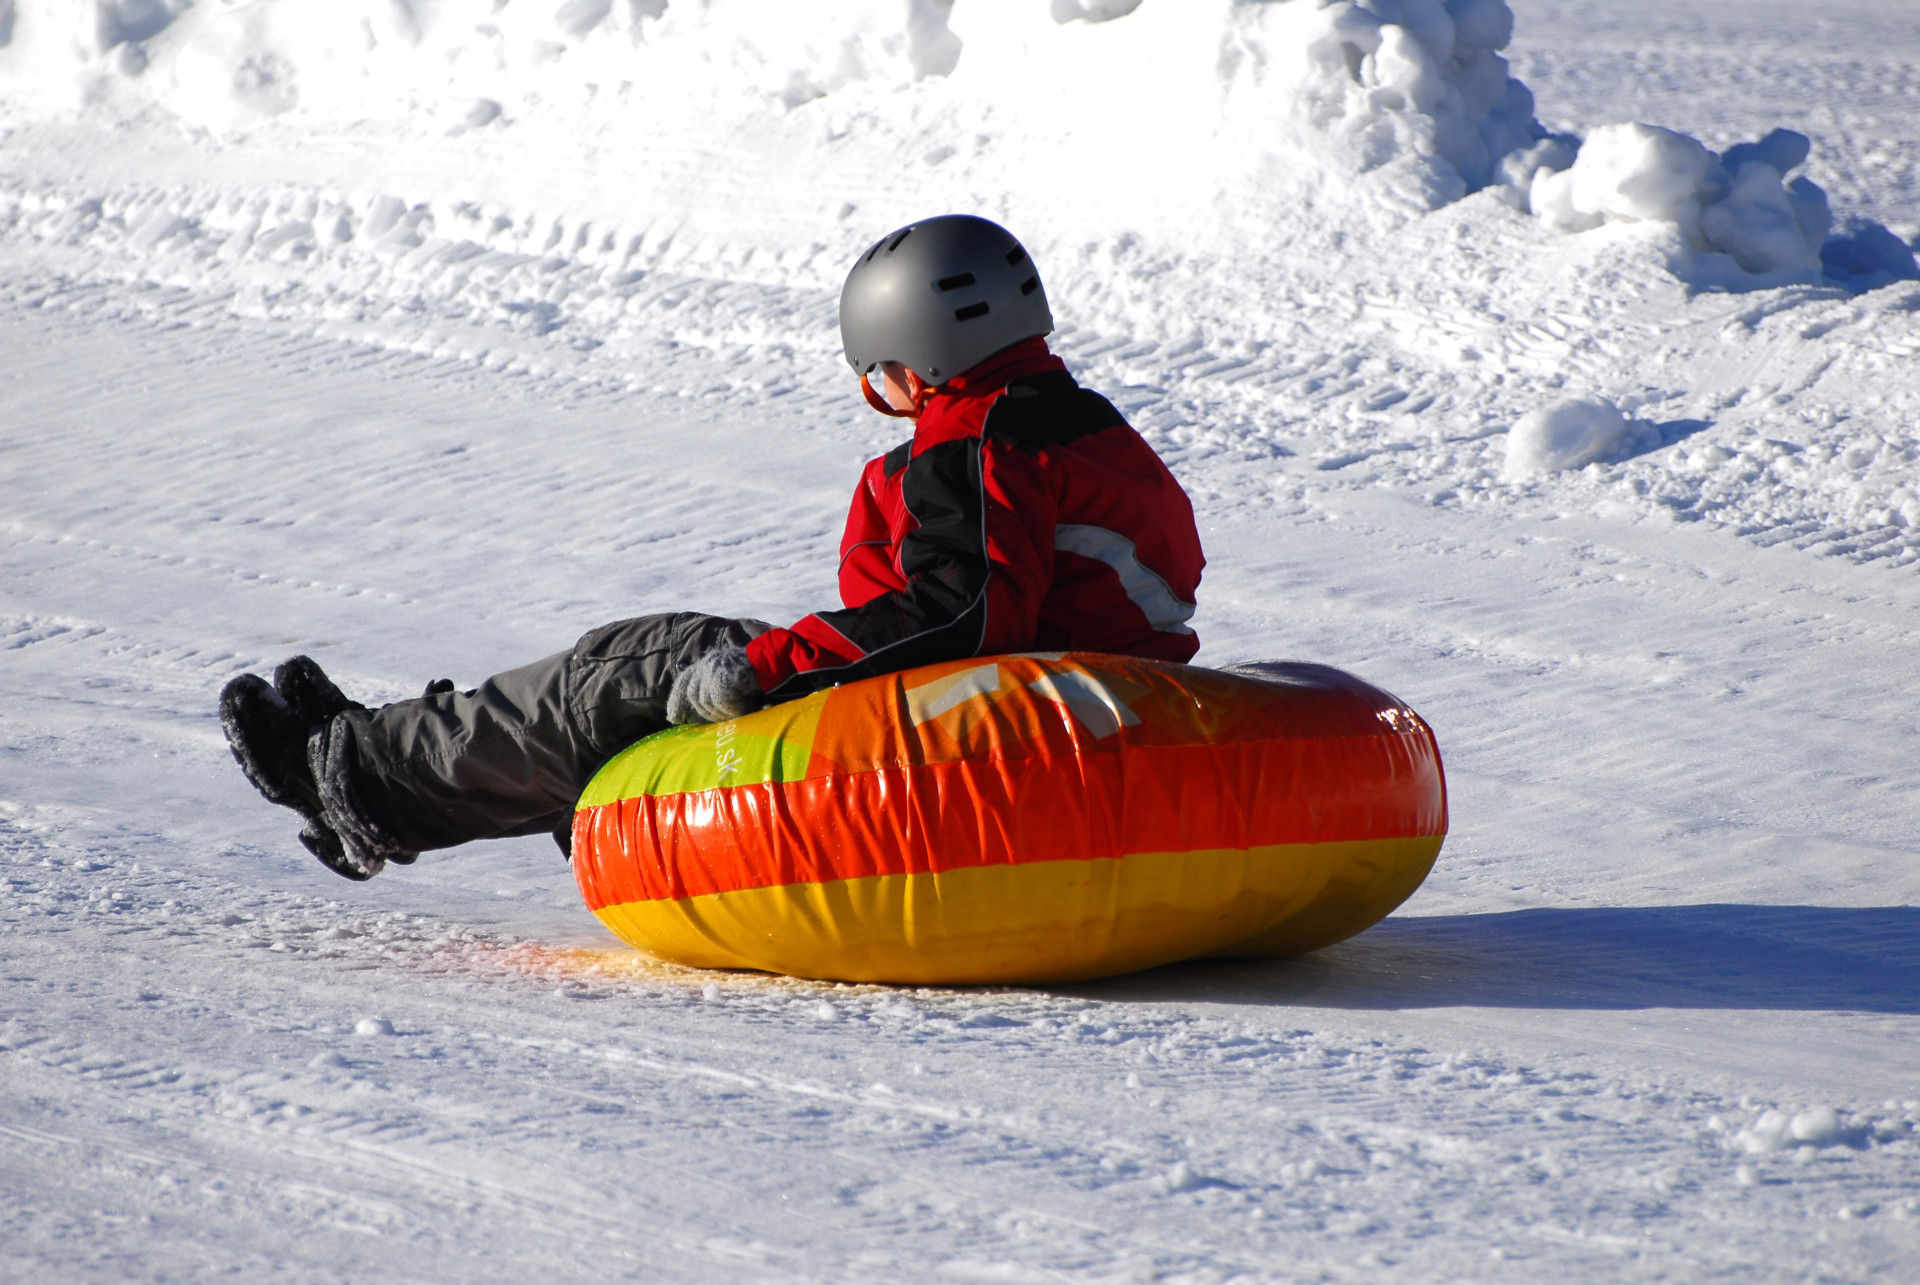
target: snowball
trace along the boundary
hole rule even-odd
[[[717,1003],[723,1000],[723,990],[717,982],[707,982],[702,989],[702,999],[708,1003]]]
[[[1207,1185],[1207,1180],[1196,1173],[1187,1161],[1180,1161],[1172,1165],[1164,1177],[1164,1185],[1169,1192],[1176,1193],[1191,1191]]]
[[[1826,1146],[1838,1141],[1842,1132],[1842,1126],[1835,1110],[1827,1106],[1820,1106],[1794,1115],[1788,1124],[1788,1133],[1797,1141],[1816,1146]]]
[[[1603,399],[1580,399],[1529,412],[1518,421],[1509,433],[1503,476],[1513,482],[1540,474],[1581,467],[1593,462],[1614,458],[1637,443],[1644,427],[1627,418],[1614,404]]]
[[[389,1020],[383,1017],[367,1017],[359,1020],[355,1027],[355,1034],[362,1036],[391,1036],[395,1034],[395,1028]]]

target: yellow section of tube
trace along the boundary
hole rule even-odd
[[[751,969],[817,979],[914,984],[1015,984],[1085,980],[1201,956],[1266,957],[1316,950],[1369,927],[1406,900],[1431,869],[1445,836],[1432,836],[1131,855],[1111,860],[1051,861],[779,886],[604,907],[595,914],[613,934],[658,959],[695,967]]]

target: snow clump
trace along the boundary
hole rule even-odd
[[[1509,481],[1518,481],[1546,473],[1582,467],[1590,463],[1615,460],[1644,447],[1654,434],[1651,426],[1629,419],[1615,404],[1602,398],[1573,400],[1528,412],[1510,430],[1502,475]]]
[[[1593,131],[1567,169],[1541,168],[1531,179],[1528,202],[1538,218],[1560,232],[1583,232],[1612,221],[1657,221],[1675,225],[1690,247],[1724,252],[1749,274],[1818,273],[1820,249],[1833,223],[1825,192],[1803,176],[1788,183],[1783,176],[1804,162],[1810,148],[1805,135],[1777,129],[1759,143],[1732,148],[1721,158],[1692,137],[1654,125],[1609,124]]]
[[[1803,1147],[1820,1148],[1857,1143],[1859,1130],[1848,1129],[1832,1106],[1818,1105],[1790,1116],[1784,1111],[1773,1109],[1763,1112],[1752,1124],[1736,1133],[1727,1142],[1729,1148],[1751,1155],[1765,1154]]]
[[[1588,231],[1613,222],[1658,222],[1673,226],[1690,249],[1726,254],[1743,272],[1757,276],[1830,274],[1866,286],[1915,275],[1913,253],[1878,224],[1863,224],[1846,237],[1828,239],[1835,222],[1825,191],[1805,176],[1786,178],[1809,158],[1810,140],[1798,132],[1777,128],[1756,142],[1738,144],[1718,156],[1693,137],[1645,123],[1601,125],[1584,141],[1551,137],[1511,156],[1504,166],[1505,180],[1526,190],[1529,209],[1547,226],[1567,234]]]
[[[1513,16],[1505,0],[1319,0],[1317,7],[1249,6],[1296,11],[1300,40],[1316,72],[1301,87],[1312,120],[1348,142],[1362,168],[1372,168],[1405,151],[1441,163],[1434,204],[1445,203],[1496,180],[1500,161],[1512,151],[1530,145],[1545,132],[1535,122],[1533,93],[1508,74],[1508,63],[1499,53],[1513,37]]]

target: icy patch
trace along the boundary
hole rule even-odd
[[[1518,421],[1509,434],[1502,476],[1514,482],[1542,474],[1583,467],[1588,464],[1618,459],[1643,446],[1654,433],[1651,427],[1628,418],[1614,403],[1603,399],[1579,399],[1529,412]]]

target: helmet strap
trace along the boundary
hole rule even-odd
[[[891,405],[872,385],[864,374],[858,377],[864,398],[873,409],[889,417],[917,419],[931,400],[937,390],[934,386],[923,383],[913,396],[913,409],[903,411]]]

